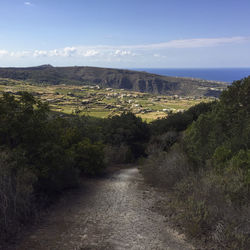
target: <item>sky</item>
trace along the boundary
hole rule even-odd
[[[50,64],[54,66],[90,66],[124,68],[212,68],[223,67],[250,67],[250,0],[23,0],[0,0],[0,67],[17,66],[25,67],[46,64]]]

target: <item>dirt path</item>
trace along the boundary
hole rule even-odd
[[[136,168],[122,169],[106,178],[87,180],[82,188],[74,194],[66,196],[52,210],[44,220],[32,233],[28,233],[15,249],[22,250],[69,250],[92,249],[160,249],[169,249],[173,250],[178,249],[193,249],[191,246],[183,241],[180,236],[170,229],[163,216],[154,211],[152,208],[157,200],[155,191],[144,184],[142,176]]]

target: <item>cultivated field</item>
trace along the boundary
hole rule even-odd
[[[192,106],[201,102],[207,102],[215,99],[213,98],[188,97],[174,96],[160,96],[147,93],[135,92],[119,89],[106,88],[102,89],[98,85],[94,86],[87,85],[89,86],[57,85],[33,85],[26,82],[2,78],[0,81],[0,92],[8,92],[18,96],[20,91],[28,91],[38,98],[49,103],[52,110],[68,114],[79,112],[80,115],[87,115],[102,118],[110,117],[114,115],[122,113],[124,111],[130,111],[148,122],[158,118],[166,117],[170,113],[180,112],[187,109]]]

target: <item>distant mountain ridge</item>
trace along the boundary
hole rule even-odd
[[[54,67],[48,64],[35,67],[19,68],[0,68],[0,78],[9,78],[11,79],[28,81],[37,84],[49,84],[56,85],[60,84],[81,85],[98,85],[101,87],[107,87],[119,89],[123,89],[156,94],[169,95],[192,96],[218,96],[222,90],[226,88],[227,84],[218,82],[195,79],[158,75],[140,71],[107,68],[89,67],[82,67],[78,66],[72,67]]]

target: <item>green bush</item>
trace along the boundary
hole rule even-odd
[[[200,115],[196,122],[195,122],[186,130],[184,138],[184,143],[186,146],[186,151],[190,157],[198,165],[203,165],[208,160],[214,157],[216,158],[221,157],[219,154],[224,154],[222,147],[228,148],[231,152],[231,158],[241,150],[245,150],[249,148],[250,144],[249,140],[246,138],[250,138],[250,129],[249,127],[250,115],[247,101],[246,103],[244,99],[248,98],[245,92],[250,88],[250,77],[233,83],[227,90],[222,93],[220,101],[215,105],[214,105],[212,110],[206,114]],[[218,163],[218,159],[214,161]]]
[[[95,143],[95,144],[91,143],[89,139],[85,139],[74,145],[71,149],[72,153],[74,157],[75,167],[79,169],[81,173],[93,175],[99,174],[103,172],[104,168],[104,153],[103,149],[104,147],[103,145],[99,143]]]
[[[148,153],[146,154],[153,154],[154,152],[161,151],[169,151],[169,150],[177,141],[179,137],[179,134],[175,131],[168,131],[168,132],[161,135],[152,136],[147,146],[146,152]]]
[[[129,147],[129,146],[123,144],[119,146],[117,145],[106,145],[104,149],[105,159],[105,164],[108,165],[118,164],[125,163],[129,163],[133,161],[133,156]]]
[[[225,169],[226,165],[227,167],[228,162],[230,159],[232,155],[232,153],[231,149],[223,145],[224,146],[221,146],[217,147],[214,153],[212,158],[213,162],[213,164],[218,171],[220,172]]]
[[[93,175],[101,173],[104,167],[104,159],[103,144],[100,142],[102,138],[99,121],[84,117],[70,116],[66,118],[60,118],[54,113],[50,111],[48,105],[37,100],[30,94],[26,92],[20,92],[20,96],[17,98],[9,94],[4,93],[0,100],[0,148],[4,148],[0,161],[0,233],[6,232],[6,236],[0,236],[4,238],[13,230],[11,229],[19,226],[21,219],[24,223],[28,218],[34,204],[41,202],[41,197],[45,197],[46,200],[51,200],[59,193],[66,189],[78,186],[80,173]]]
[[[170,131],[174,131],[178,132],[183,131],[194,121],[196,121],[201,114],[204,114],[211,111],[212,109],[216,104],[216,102],[202,103],[204,102],[201,103],[196,105],[190,108],[182,113],[181,112],[175,113],[170,114],[168,117],[156,120],[151,123],[150,126],[151,133],[154,135],[161,135],[166,133]]]
[[[154,122],[151,127],[155,132],[148,147],[148,156],[142,169],[144,176],[156,185],[167,187],[168,194],[171,198],[170,209],[176,212],[174,220],[183,227],[185,232],[192,237],[202,239],[209,249],[249,249],[250,243],[249,233],[250,225],[249,221],[250,211],[250,114],[250,104],[249,100],[250,90],[250,77],[235,82],[222,93],[219,101],[212,103],[207,106],[202,104],[198,109],[194,107],[182,114],[173,115],[165,119]],[[178,132],[185,129],[182,135],[177,136],[177,143],[181,145],[182,153],[174,150],[176,143],[172,145],[165,133],[173,130]]]
[[[131,153],[131,161],[132,161],[142,156],[145,156],[146,144],[150,137],[150,132],[148,126],[140,117],[136,117],[133,113],[129,112],[124,112],[119,116],[117,115],[112,117],[107,120],[105,126],[104,130],[105,138],[105,143],[114,146],[118,146],[123,145],[128,146]]]

